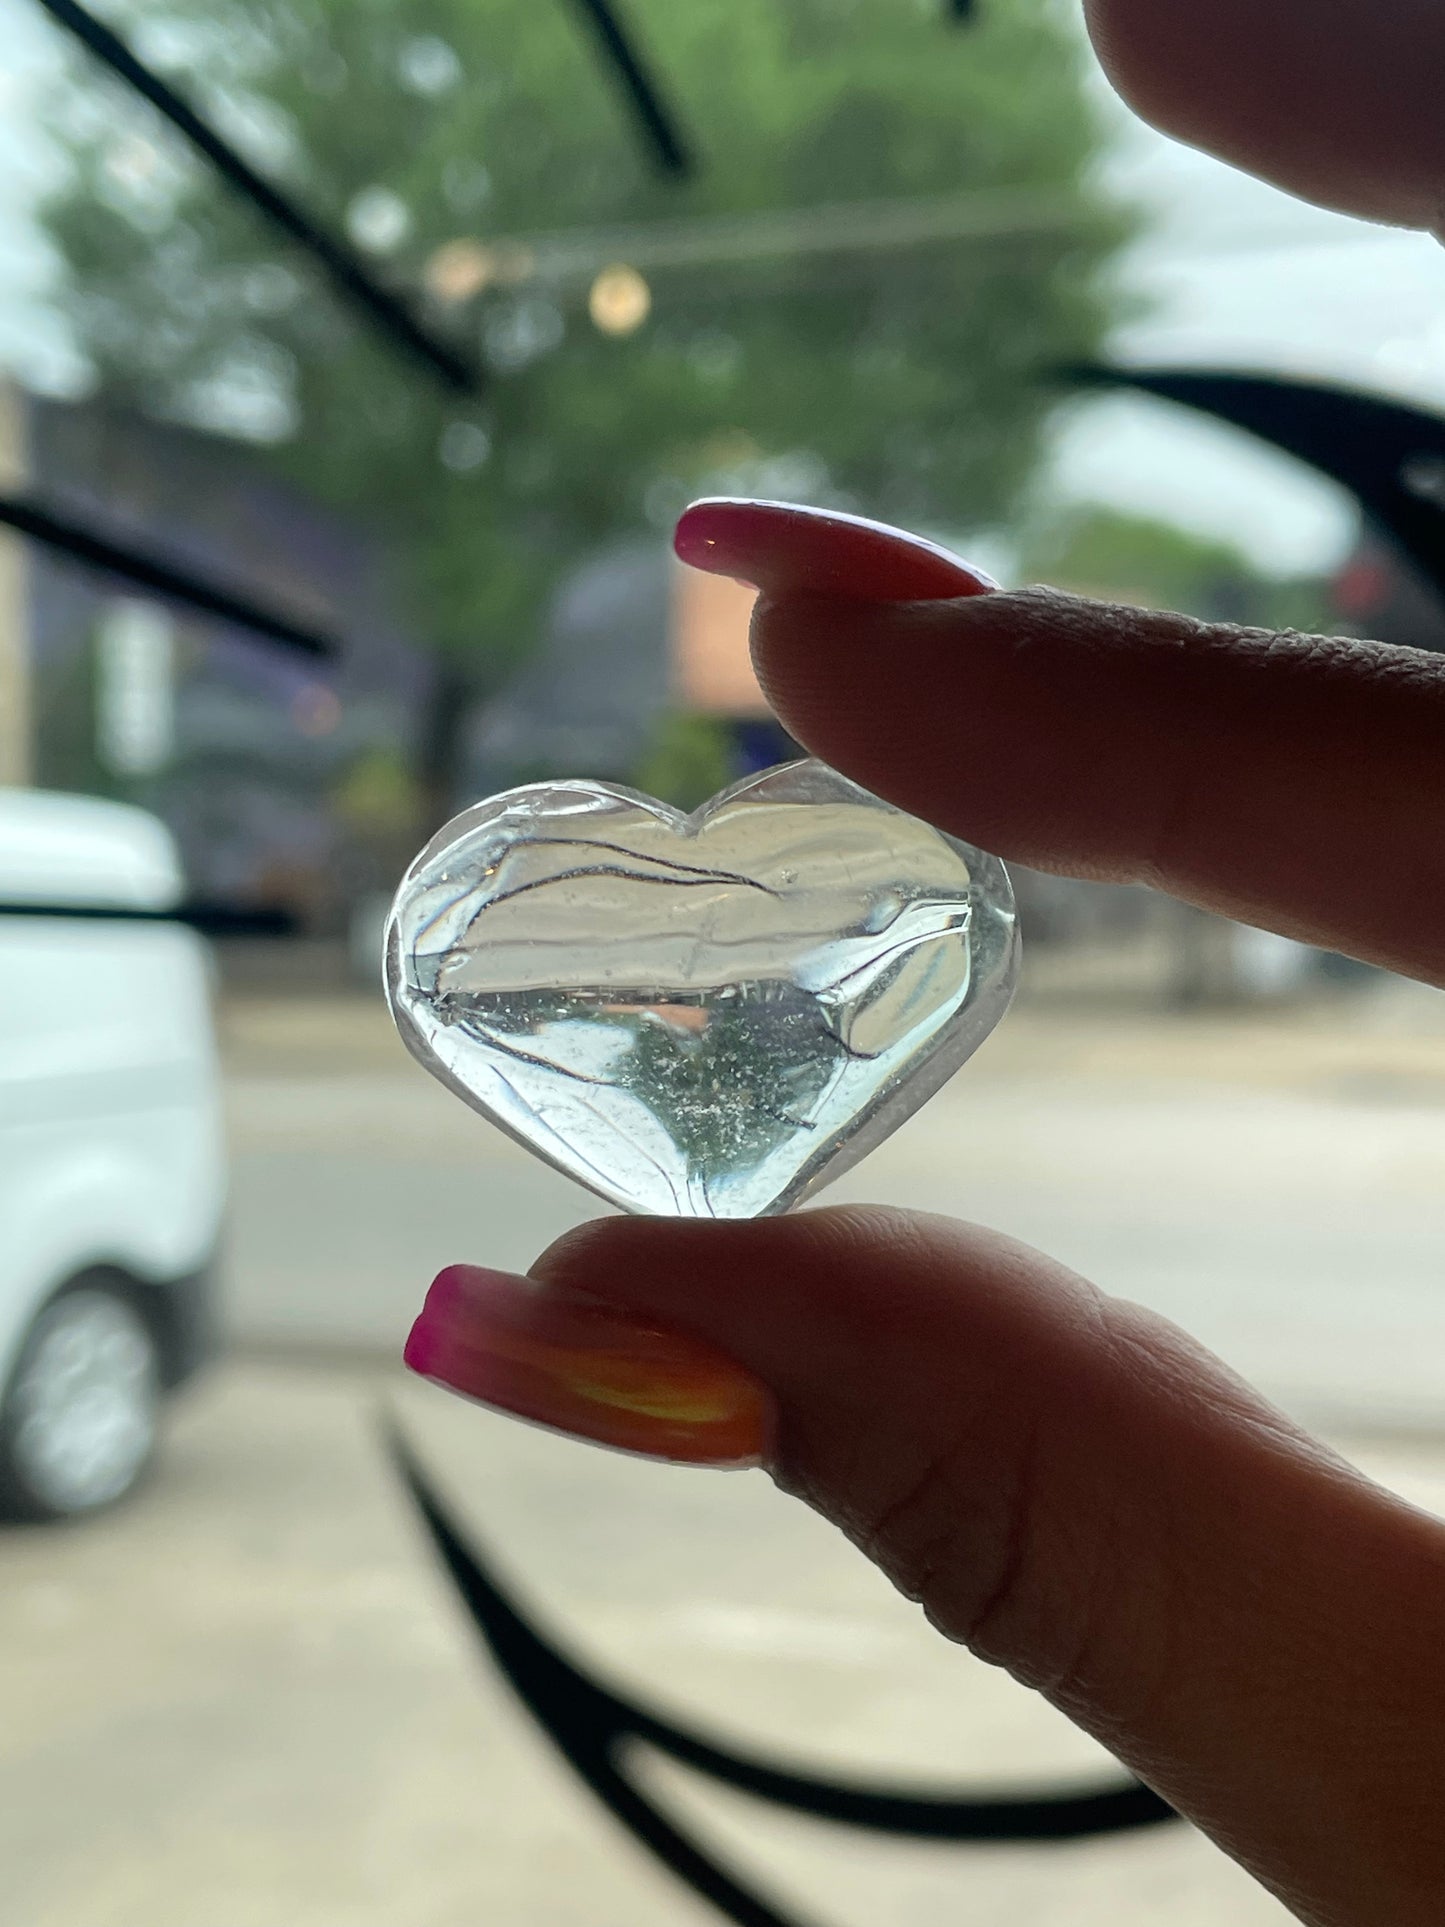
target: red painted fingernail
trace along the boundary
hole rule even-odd
[[[457,1264],[438,1274],[407,1340],[404,1357],[409,1369],[455,1392],[576,1437],[659,1459],[721,1467],[755,1466],[768,1451],[774,1427],[772,1395],[753,1375],[703,1342],[668,1331],[600,1299],[542,1286],[527,1277]]]
[[[808,594],[880,602],[949,599],[988,592],[998,586],[985,573],[924,538],[861,517],[803,506],[741,499],[709,498],[693,503],[679,520],[673,541],[680,560],[699,569],[739,579],[771,595]]]

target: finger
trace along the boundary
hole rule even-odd
[[[608,1302],[612,1346],[623,1352],[629,1316],[644,1358],[663,1328],[735,1365],[740,1383],[767,1385],[777,1408],[770,1459],[778,1479],[841,1525],[942,1630],[1046,1693],[1314,1923],[1434,1927],[1445,1888],[1445,1844],[1432,1816],[1445,1759],[1445,1678],[1437,1658],[1445,1621],[1445,1532],[1319,1449],[1181,1334],[1138,1308],[1106,1300],[1060,1267],[1001,1238],[936,1219],[847,1209],[739,1224],[604,1219],[560,1241],[512,1291],[543,1307],[553,1293]],[[474,1355],[450,1380],[466,1393],[493,1395]],[[676,1389],[661,1375],[650,1395],[664,1407]],[[466,1306],[452,1299],[450,1315],[467,1334]],[[470,1336],[486,1352],[485,1318]]]
[[[689,510],[680,542],[693,557],[712,555],[764,590],[754,617],[754,656],[773,707],[799,742],[877,794],[1000,855],[1061,874],[1150,884],[1223,913],[1439,982],[1445,952],[1445,659],[1424,651],[1221,627],[1033,591],[884,604],[805,594],[806,576],[783,552],[816,558],[825,540],[846,548],[850,531],[800,510],[756,506],[744,522],[730,504],[707,502]],[[847,579],[837,562],[819,580]],[[899,537],[900,571],[912,548]]]
[[[1381,220],[1428,228],[1439,226],[1445,195],[1445,133],[1439,110],[1440,76],[1445,70],[1445,11],[1428,0],[1137,0],[1085,0],[1086,17],[1099,57],[1115,87],[1144,120],[1319,204]]]

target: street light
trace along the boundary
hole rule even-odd
[[[593,281],[588,296],[588,310],[594,325],[605,334],[619,336],[631,334],[646,320],[651,308],[651,293],[647,282],[637,270],[629,266],[618,264],[601,269]]]

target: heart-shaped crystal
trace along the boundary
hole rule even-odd
[[[486,1117],[568,1175],[631,1212],[737,1219],[783,1212],[831,1181],[889,1135],[960,1066],[1004,1014],[1016,979],[1018,947],[1011,887],[1003,864],[888,805],[816,761],[778,767],[726,790],[690,816],[608,783],[554,782],[513,789],[465,811],[435,837],[404,876],[387,928],[385,981],[401,1037],[426,1067]]]

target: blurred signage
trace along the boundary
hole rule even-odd
[[[684,711],[733,718],[765,717],[771,713],[753,672],[748,645],[749,624],[756,591],[739,582],[679,565],[674,572],[670,645],[672,698]]]
[[[174,671],[174,625],[168,611],[153,603],[128,598],[107,605],[97,631],[96,684],[96,739],[99,758],[116,774],[128,777],[150,776],[164,767],[172,756],[175,736]]]

